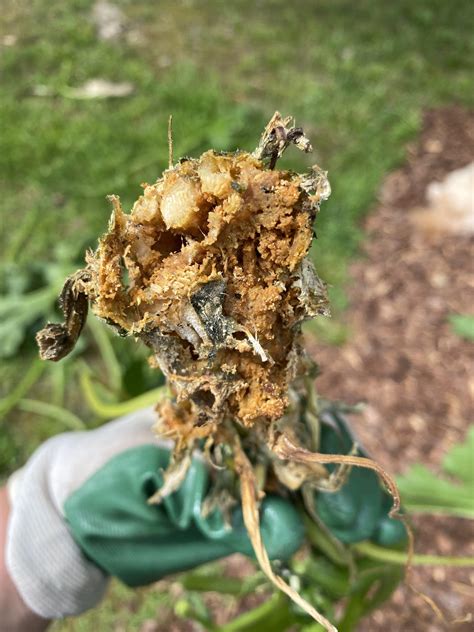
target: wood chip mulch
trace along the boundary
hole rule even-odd
[[[367,237],[362,256],[351,268],[351,281],[348,290],[350,305],[346,318],[350,333],[348,342],[339,348],[318,344],[311,349],[322,370],[316,386],[321,395],[350,403],[367,402],[364,412],[352,420],[357,434],[373,457],[394,474],[403,473],[412,463],[421,462],[438,471],[443,455],[455,443],[463,440],[469,425],[474,419],[474,344],[455,336],[447,319],[448,315],[474,313],[474,239],[466,235],[426,235],[410,221],[410,212],[425,203],[425,192],[428,184],[469,163],[474,159],[474,113],[453,106],[426,112],[421,137],[409,150],[406,165],[388,177],[382,189],[377,207],[366,222]],[[359,629],[368,632],[391,631],[438,632],[454,628],[439,620],[422,599],[406,587],[400,587],[389,603],[363,622]],[[472,570],[434,567],[414,570],[415,586],[434,599],[450,620],[464,617],[472,611],[474,598],[474,574]],[[418,552],[448,555],[472,555],[474,530],[468,520],[419,516],[414,519],[417,535],[416,548]],[[472,629],[468,623],[459,623],[454,627],[459,632]]]

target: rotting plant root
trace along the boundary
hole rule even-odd
[[[254,153],[207,151],[197,159],[183,158],[153,184],[147,184],[129,215],[123,212],[119,199],[112,195],[113,212],[107,232],[100,240],[97,250],[86,254],[86,266],[67,280],[60,298],[66,324],[48,324],[37,336],[41,357],[57,361],[70,352],[80,333],[90,305],[94,313],[123,336],[134,336],[152,349],[150,363],[164,371],[173,397],[157,404],[156,434],[170,436],[175,442],[173,457],[156,502],[179,486],[185,476],[191,453],[198,441],[211,462],[221,467],[214,470],[216,498],[230,506],[238,494],[242,503],[244,519],[259,562],[268,577],[329,631],[336,628],[273,572],[259,533],[258,503],[267,488],[280,489],[283,494],[306,487],[330,489],[330,475],[324,463],[368,467],[378,472],[394,499],[394,511],[399,507],[398,493],[390,477],[373,461],[361,457],[318,454],[318,424],[305,413],[315,368],[303,349],[301,327],[304,320],[329,313],[325,285],[318,277],[308,254],[313,238],[313,225],[321,203],[331,194],[326,174],[317,165],[304,175],[276,169],[276,162],[290,143],[307,153],[313,149],[302,130],[276,112],[264,132]],[[235,473],[234,484],[225,489],[219,479],[221,469]]]

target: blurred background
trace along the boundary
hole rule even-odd
[[[312,141],[316,152],[309,157],[288,150],[280,167],[302,170],[314,162],[328,170],[333,192],[317,220],[314,258],[319,274],[328,282],[334,317],[307,326],[308,346],[322,368],[318,389],[323,396],[365,404],[353,423],[373,456],[397,475],[407,504],[418,511],[414,519],[420,552],[467,556],[472,523],[472,434],[474,335],[472,167],[474,135],[472,74],[474,17],[470,1],[429,0],[387,2],[372,0],[257,1],[129,0],[3,0],[0,27],[1,188],[0,283],[0,479],[22,464],[41,441],[58,432],[98,425],[133,406],[151,402],[162,378],[147,368],[145,351],[128,340],[116,340],[91,317],[85,335],[71,358],[51,367],[38,361],[33,336],[46,320],[59,318],[55,302],[65,277],[82,265],[84,252],[105,228],[110,212],[106,194],[117,193],[128,210],[140,193],[140,182],[153,182],[168,164],[167,119],[173,115],[175,157],[196,156],[206,148],[252,150],[274,110],[293,115]],[[54,627],[58,630],[201,630],[187,620],[179,584],[171,583],[177,613],[162,590],[132,592],[117,586],[99,612]],[[474,576],[469,570],[437,567],[416,571],[416,585],[438,601],[452,619],[462,619],[469,611]],[[363,630],[442,630],[445,626],[414,593],[400,587],[389,602],[361,625]],[[156,621],[158,611],[170,613],[163,629]],[[250,605],[234,605],[234,614]]]

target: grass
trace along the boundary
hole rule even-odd
[[[139,626],[146,621],[155,620],[159,617],[163,617],[163,611],[166,607],[169,612],[169,600],[166,595],[155,589],[148,589],[132,590],[114,581],[110,586],[107,597],[100,607],[82,616],[56,623],[51,627],[51,632],[93,632],[98,631],[109,632],[121,630],[125,632],[139,631]]]
[[[195,155],[207,147],[252,149],[264,124],[275,109],[293,114],[313,139],[316,152],[312,159],[328,169],[334,193],[320,215],[314,256],[321,275],[331,282],[336,311],[343,308],[347,264],[356,253],[362,235],[360,221],[373,204],[384,175],[403,159],[406,145],[419,132],[422,109],[457,102],[472,107],[471,73],[473,16],[469,0],[457,1],[455,9],[443,0],[401,0],[395,3],[371,0],[310,0],[293,4],[280,0],[221,2],[117,0],[127,19],[127,33],[117,42],[100,42],[89,18],[93,0],[3,0],[0,21],[1,66],[0,107],[2,126],[0,149],[1,218],[0,261],[28,266],[34,260],[55,261],[57,243],[74,256],[104,229],[110,211],[104,196],[117,192],[128,209],[140,191],[139,182],[153,181],[167,164],[166,123],[169,113],[174,115],[175,156]],[[20,463],[41,439],[64,429],[57,423],[16,409],[8,422],[0,422],[0,468],[5,474]],[[97,77],[134,84],[133,95],[121,99],[81,100],[66,97],[67,89]],[[80,398],[67,372],[49,373],[33,396],[46,399],[61,385],[70,409],[81,410]],[[18,356],[1,367],[2,391],[11,392],[33,359],[34,347],[29,343]],[[118,621],[114,607],[112,620],[100,619],[102,611],[71,623],[57,625],[56,630],[110,629]],[[301,169],[309,162],[294,150],[284,158],[283,166]],[[340,341],[348,332],[330,329],[330,337]],[[40,86],[46,86],[53,96],[34,96]]]
[[[99,42],[89,18],[92,0],[49,1],[6,0],[3,31],[17,36],[16,45],[4,47],[1,101],[3,128],[0,164],[2,176],[3,257],[26,261],[51,255],[58,232],[72,248],[103,230],[109,210],[103,198],[112,191],[121,195],[127,208],[138,194],[140,181],[153,181],[167,163],[166,120],[171,111],[174,116],[176,155],[195,154],[208,146],[252,149],[263,125],[275,108],[293,113],[314,139],[317,161],[329,169],[334,192],[321,217],[317,253],[323,273],[335,284],[344,280],[347,260],[354,255],[360,235],[358,221],[371,205],[383,175],[402,159],[406,142],[418,131],[422,109],[443,103],[470,103],[471,14],[469,2],[459,2],[455,12],[442,0],[389,3],[364,0],[355,4],[346,0],[299,3],[297,10],[281,0],[236,3],[163,1],[158,4],[123,0],[117,3],[128,17],[129,31],[125,42]],[[79,85],[94,77],[133,82],[136,92],[128,98],[84,101],[60,96],[65,88]],[[46,86],[59,96],[37,97],[32,95],[36,86]],[[294,153],[285,164],[301,168],[304,159]]]

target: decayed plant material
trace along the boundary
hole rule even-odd
[[[66,321],[64,325],[49,324],[37,335],[42,357],[56,361],[69,353],[79,335],[90,303],[93,312],[123,336],[131,335],[144,342],[152,351],[151,362],[164,372],[174,397],[158,404],[157,434],[170,436],[176,441],[173,458],[157,501],[180,485],[197,440],[205,440],[204,451],[212,461],[239,475],[244,519],[259,561],[267,576],[329,630],[336,629],[273,573],[260,537],[258,526],[258,503],[266,489],[297,490],[320,489],[331,490],[348,466],[370,467],[380,473],[399,507],[396,489],[387,475],[372,461],[362,457],[318,454],[319,430],[317,411],[310,412],[312,365],[302,347],[301,324],[305,319],[328,314],[326,290],[307,255],[313,238],[313,224],[321,202],[331,194],[325,171],[315,166],[305,175],[276,169],[276,162],[290,143],[307,152],[312,148],[302,130],[276,113],[268,124],[254,153],[207,151],[197,159],[185,158],[170,167],[156,183],[147,185],[129,215],[123,212],[118,198],[112,195],[113,212],[109,227],[95,252],[86,253],[87,266],[68,279],[60,298]],[[214,470],[215,489],[207,503],[224,498],[218,470]],[[330,476],[325,463],[340,463],[336,476]]]

